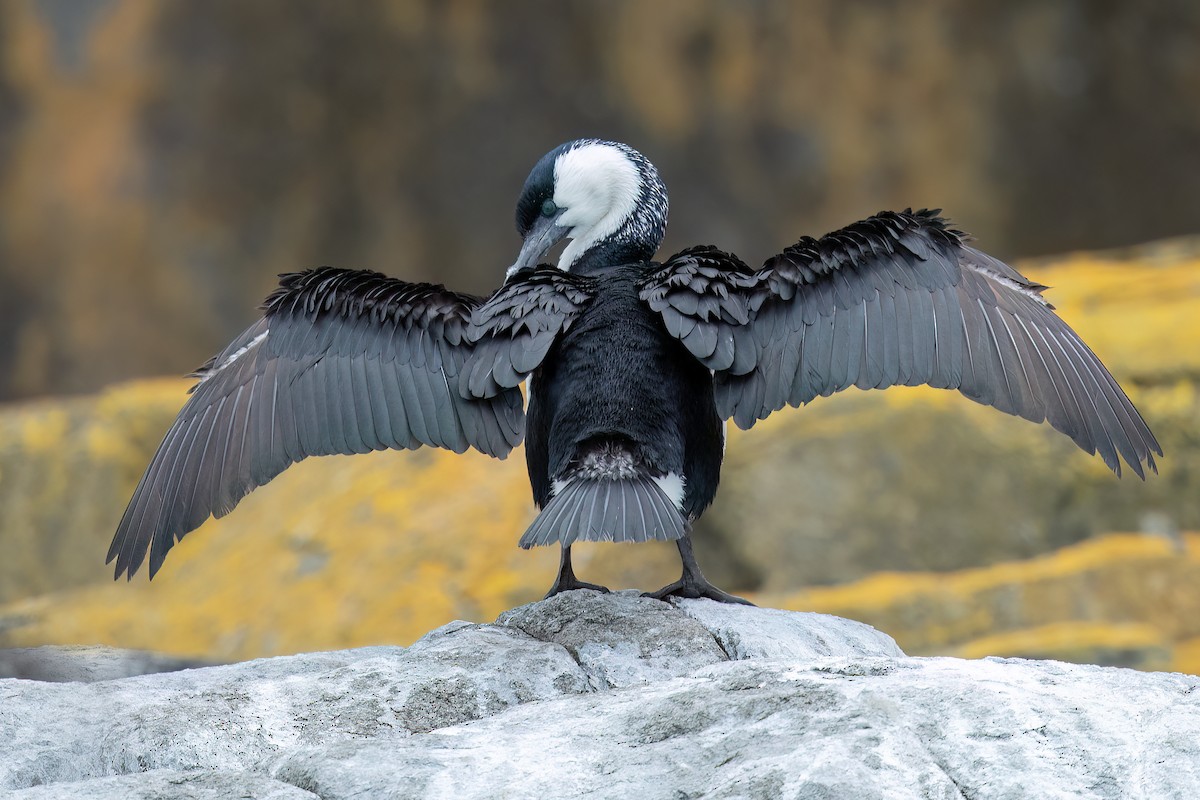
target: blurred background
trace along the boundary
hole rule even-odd
[[[483,620],[542,595],[554,576],[556,553],[519,551],[514,544],[533,513],[521,452],[504,462],[430,451],[310,460],[181,542],[156,580],[113,584],[103,554],[133,486],[185,396],[186,374],[250,323],[278,273],[324,264],[367,268],[483,294],[498,285],[519,244],[511,216],[526,172],[546,150],[572,137],[597,136],[627,140],[655,162],[672,192],[666,250],[710,242],[757,262],[806,234],[820,234],[885,208],[940,207],[983,248],[1054,288],[1048,295],[1124,384],[1165,446],[1160,476],[1116,478],[1058,434],[935,390],[850,391],[732,436],[721,493],[697,531],[699,560],[715,583],[775,606],[842,614],[880,626],[912,654],[1021,655],[1200,672],[1200,399],[1200,106],[1200,5],[1186,0],[975,3],[693,0],[488,3],[471,0],[402,0],[161,3],[148,0],[14,0],[0,5],[0,646],[96,642],[218,660],[385,642],[405,644],[452,618]],[[582,547],[576,565],[583,579],[651,590],[678,577],[673,547]]]

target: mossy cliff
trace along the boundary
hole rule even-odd
[[[1125,384],[1166,448],[1161,474],[1143,483],[1129,476],[1120,482],[1050,429],[1007,417],[943,391],[851,392],[777,415],[746,434],[731,431],[728,464],[716,504],[698,532],[698,553],[705,570],[732,589],[757,590],[764,601],[854,616],[878,625],[914,652],[1094,653],[1089,657],[1150,665],[1193,665],[1198,567],[1190,535],[1170,537],[1178,529],[1200,530],[1195,378],[1200,371],[1200,257],[1193,243],[1173,242],[1134,252],[1021,265],[1031,277],[1056,286],[1048,295]],[[453,617],[480,620],[541,595],[552,579],[557,555],[549,550],[522,552],[514,544],[533,512],[520,450],[504,462],[431,450],[312,459],[252,494],[229,517],[208,523],[177,546],[156,581],[112,584],[102,556],[133,485],[181,402],[186,382],[173,380],[120,385],[92,398],[9,407],[0,417],[0,608],[0,641],[14,645],[93,641],[225,659],[381,642],[406,643]],[[618,587],[656,588],[677,576],[673,547],[603,545],[579,549],[580,575]],[[1109,537],[1070,547],[1108,531],[1153,531],[1164,536]],[[1032,558],[1030,563],[987,567],[991,562]],[[858,580],[843,586],[799,590],[805,586]],[[875,575],[900,569],[937,573]]]
[[[951,654],[969,658],[997,655],[1057,659],[1200,673],[1200,543],[1200,533],[1184,533],[1174,538],[1129,534],[1108,534],[1031,560],[1005,562],[988,567],[945,573],[881,573],[837,587],[821,587],[760,598],[768,605],[848,616],[888,631],[912,655]]]
[[[722,0],[611,0],[555,4],[430,0],[267,0],[40,2],[0,2],[0,377],[0,399],[93,391],[115,380],[174,372],[200,362],[237,333],[254,301],[270,290],[277,273],[323,264],[371,268],[482,293],[494,287],[517,251],[511,205],[534,160],[557,143],[588,134],[626,139],[656,162],[672,194],[667,249],[712,242],[754,262],[808,234],[831,230],[883,208],[939,205],[997,255],[1052,253],[1195,232],[1200,4],[1186,0],[1153,3],[892,3],[792,0],[738,4]]]

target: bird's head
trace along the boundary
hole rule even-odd
[[[554,245],[565,239],[571,240],[558,260],[558,268],[565,271],[587,272],[600,267],[653,257],[664,235],[668,205],[665,187],[652,163],[628,145],[595,139],[580,139],[560,145],[541,158],[527,178],[517,205],[516,226],[524,241],[518,259],[508,271],[509,278],[520,269],[536,265]]]

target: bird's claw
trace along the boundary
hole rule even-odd
[[[552,586],[543,599],[548,599],[563,592],[581,589],[591,590],[606,594],[611,592],[608,588],[600,585],[585,582],[573,579],[564,581],[560,579]]]
[[[705,598],[724,603],[739,604],[753,606],[754,604],[743,598],[728,593],[721,590],[704,580],[686,579],[681,579],[654,592],[643,593],[643,596],[665,601],[669,597],[677,597],[693,599]]]

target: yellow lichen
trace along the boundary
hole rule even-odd
[[[1163,537],[1128,534],[1106,535],[1039,558],[953,573],[880,574],[843,586],[811,589],[789,595],[762,598],[781,607],[850,616],[877,625],[892,634],[902,646],[916,653],[975,652],[974,647],[998,648],[990,654],[1021,654],[999,646],[1027,634],[1020,631],[1039,630],[1049,633],[1083,625],[1077,630],[1108,630],[1113,624],[1142,626],[1169,642],[1200,635],[1200,597],[1190,590],[1200,579],[1200,534],[1187,533],[1177,543]]]
[[[1010,631],[979,638],[956,648],[952,654],[965,658],[981,658],[989,656],[1014,656],[1028,658],[1049,658],[1081,662],[1135,666],[1140,669],[1161,670],[1178,661],[1169,638],[1152,625],[1078,622],[1059,622],[1033,628]]]
[[[18,604],[5,609],[5,616],[35,618],[35,623],[8,632],[14,643],[92,641],[227,658],[384,642],[406,643],[454,617],[483,619],[517,603],[534,599],[552,577],[556,557],[550,552],[524,553],[514,543],[528,518],[530,505],[519,452],[507,462],[432,451],[314,459],[297,466],[246,499],[233,515],[208,523],[178,544],[157,580],[97,585],[61,594],[52,613],[30,613],[47,606]]]
[[[1177,642],[1174,646],[1172,660],[1168,668],[1172,671],[1194,674],[1200,674],[1200,637],[1193,637]]]

